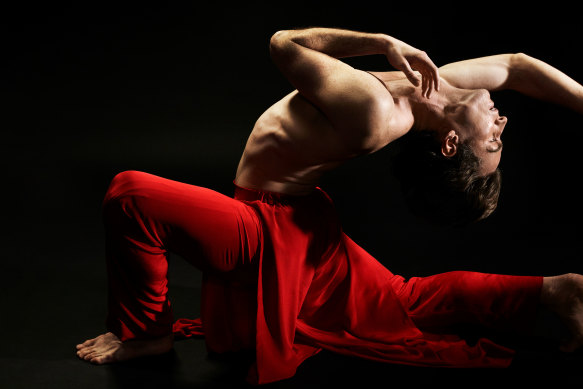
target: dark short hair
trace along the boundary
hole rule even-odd
[[[400,183],[406,203],[413,214],[434,223],[455,226],[465,225],[486,218],[496,209],[501,186],[501,171],[497,168],[494,172],[487,175],[480,174],[480,161],[467,144],[460,144],[455,155],[451,157],[445,157],[441,152],[440,142],[431,131],[411,131],[396,142],[397,152],[393,157],[392,171]]]

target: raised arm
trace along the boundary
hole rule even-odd
[[[440,76],[453,85],[460,88],[475,89],[483,88],[493,91],[509,89],[537,99],[566,107],[583,114],[583,86],[564,73],[550,65],[540,60],[523,53],[515,53],[513,54],[503,54],[450,63],[439,68]]]
[[[370,74],[353,68],[338,58],[379,54],[385,55],[391,64],[396,68],[403,71],[415,85],[422,86],[428,95],[438,82],[437,69],[426,54],[388,35],[329,28],[310,28],[306,29],[277,31],[272,37],[270,43],[270,51],[273,61],[298,92],[322,111],[339,131],[355,132],[364,139],[382,132],[391,131],[387,128],[394,103],[386,88]],[[421,77],[412,70],[420,71]]]

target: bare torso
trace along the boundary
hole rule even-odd
[[[312,191],[324,173],[357,156],[376,151],[407,132],[413,124],[412,116],[404,110],[395,109],[391,135],[374,141],[374,147],[363,148],[354,145],[361,142],[352,142],[349,135],[340,136],[324,114],[295,90],[277,102],[264,112],[256,122],[248,140],[238,167],[235,182],[244,187],[296,195],[306,194]],[[407,79],[402,72],[370,72],[387,86],[387,99],[395,100],[389,91]]]

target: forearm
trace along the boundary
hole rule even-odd
[[[564,106],[577,112],[583,114],[583,86],[559,70],[544,62],[524,54],[514,54],[511,70],[512,86],[511,88],[525,95],[545,101]]]
[[[380,54],[386,54],[388,48],[394,38],[384,34],[378,33],[367,33],[341,29],[316,27],[312,28],[293,30],[285,30],[277,32],[272,39],[272,45],[274,42],[281,42],[287,40],[302,46],[328,55],[335,58],[341,58]]]

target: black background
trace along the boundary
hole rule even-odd
[[[206,358],[202,339],[179,344],[174,359],[162,368],[90,366],[76,359],[73,345],[103,331],[106,301],[106,284],[100,204],[110,180],[119,171],[134,169],[209,188],[230,195],[237,163],[255,121],[262,112],[292,89],[269,59],[268,44],[270,36],[279,29],[321,26],[387,33],[427,52],[438,66],[466,58],[520,51],[550,63],[579,82],[583,81],[580,50],[581,21],[575,12],[557,1],[534,10],[502,3],[391,4],[387,2],[354,2],[174,3],[170,5],[83,3],[11,6],[2,12],[2,122],[3,240],[0,326],[0,383],[5,387],[124,387],[127,380],[138,380],[143,385],[165,382],[167,387],[213,386],[225,376],[225,367]],[[504,133],[503,186],[498,210],[487,220],[464,230],[436,228],[411,217],[405,209],[388,166],[389,147],[373,155],[353,160],[325,177],[321,186],[332,196],[349,235],[393,272],[407,276],[422,276],[453,270],[468,270],[507,274],[548,275],[583,271],[578,225],[582,215],[579,188],[582,115],[506,91],[492,94],[497,106],[510,120]],[[324,354],[301,366],[298,376],[279,385],[319,385],[335,379],[358,383],[364,373],[383,376],[386,367]],[[171,255],[170,286],[177,317],[198,315],[199,273]],[[368,70],[392,70],[381,56],[345,60],[354,66]],[[419,370],[393,370],[391,374],[419,375]]]

